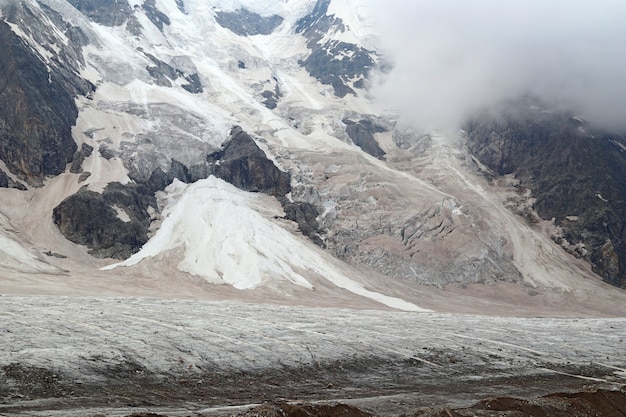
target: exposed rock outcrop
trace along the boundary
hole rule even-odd
[[[103,194],[88,190],[84,186],[80,191],[61,202],[53,211],[53,218],[63,235],[69,240],[78,244],[85,245],[91,249],[90,253],[98,257],[108,257],[120,259],[125,259],[140,248],[148,239],[147,233],[149,225],[149,220],[146,225],[145,217],[149,218],[144,198],[136,189],[117,183],[110,183]]]
[[[555,236],[555,240],[565,246],[578,245],[582,247],[575,255],[583,257],[591,263],[593,270],[611,284],[626,288],[626,170],[625,137],[596,129],[579,118],[563,112],[548,112],[524,102],[518,102],[504,108],[501,114],[487,114],[476,118],[466,125],[469,149],[484,164],[499,175],[514,174],[521,182],[520,186],[530,189],[535,200],[534,209],[542,219],[553,220],[562,230],[562,236]]]
[[[216,20],[218,24],[227,29],[240,36],[263,35],[270,35],[276,28],[282,24],[283,18],[277,15],[263,16],[243,8],[232,12],[226,12],[220,11],[216,12]]]
[[[149,237],[149,229],[153,214],[159,210],[155,196],[156,192],[162,190],[176,178],[190,183],[190,176],[187,167],[176,161],[172,161],[170,169],[167,173],[157,168],[145,183],[128,184],[124,185],[117,182],[109,183],[102,194],[89,190],[85,187],[63,201],[53,210],[53,218],[63,235],[70,241],[89,247],[91,254],[97,257],[109,257],[119,259],[125,259],[139,250]]]
[[[261,102],[269,109],[276,109],[278,102],[282,96],[282,94],[277,84],[272,92],[272,90],[266,90],[261,93],[261,96],[265,99]]]
[[[210,166],[210,173],[230,183],[243,190],[257,192],[262,192],[277,197],[284,197],[291,190],[289,173],[281,170],[274,164],[256,144],[250,135],[237,126],[231,130],[231,140],[224,145],[223,149],[206,157]]]
[[[170,20],[168,16],[162,12],[157,8],[155,0],[147,0],[143,3],[142,8],[152,23],[162,31],[165,25],[170,25]]]
[[[26,3],[12,5],[7,12],[7,20],[27,25],[30,37],[41,50],[46,50],[49,55],[45,58],[23,39],[13,32],[7,23],[0,21],[0,157],[12,173],[31,185],[41,185],[44,177],[57,175],[65,170],[67,163],[71,162],[77,147],[71,135],[71,127],[75,124],[78,114],[74,98],[79,94],[86,95],[94,89],[93,85],[80,78],[72,66],[83,60],[78,51],[85,38],[80,30],[67,24],[53,11],[44,7],[37,11],[31,10]],[[42,25],[41,9],[48,12],[51,20],[60,24],[59,28]],[[70,42],[61,42],[57,30],[66,34]],[[73,45],[72,40],[80,43]]]
[[[324,247],[325,244],[321,237],[322,231],[317,219],[320,214],[317,208],[311,203],[299,201],[293,202],[286,199],[280,199],[284,210],[286,219],[296,222],[300,231],[315,243],[320,246]]]
[[[13,188],[21,190],[26,190],[27,188],[21,183],[17,181],[15,181],[8,175],[4,172],[5,171],[0,170],[0,188]]]
[[[345,118],[343,121],[346,126],[346,132],[352,141],[364,151],[373,156],[380,159],[384,159],[385,152],[380,147],[374,136],[375,133],[381,133],[387,130],[386,129],[373,123],[368,120],[362,120],[355,122]]]
[[[70,170],[71,173],[83,173],[82,164],[85,159],[89,157],[92,153],[94,149],[90,144],[83,143],[80,149],[75,152]]]
[[[285,218],[297,223],[300,231],[318,245],[323,246],[324,244],[321,238],[322,230],[317,220],[319,212],[313,204],[303,201],[292,201],[285,196],[292,191],[290,182],[291,178],[289,173],[281,170],[272,162],[258,146],[252,137],[236,125],[231,131],[231,140],[224,145],[223,149],[208,156],[209,168],[209,173],[230,183],[243,190],[255,192],[261,192],[276,197],[281,203],[285,212]]]
[[[310,55],[300,63],[310,74],[324,84],[332,86],[336,96],[343,97],[349,94],[357,95],[354,88],[362,88],[366,86],[364,82],[371,70],[375,67],[378,56],[376,52],[354,44],[331,39],[325,40],[330,33],[337,32],[345,32],[347,29],[342,20],[333,15],[327,15],[330,0],[318,0],[312,12],[297,22],[296,32],[302,34],[307,40],[307,46],[311,51]]]
[[[95,22],[109,27],[120,26],[126,23],[132,13],[132,10],[126,0],[117,0],[113,1],[109,0],[68,0],[74,7],[90,19]]]

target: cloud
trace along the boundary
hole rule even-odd
[[[387,105],[401,110],[402,117],[416,126],[426,129],[456,128],[469,115],[504,99],[527,93],[535,94],[546,101],[576,110],[591,120],[612,127],[626,128],[626,2],[621,0],[571,1],[551,0],[412,0],[388,0],[384,2],[369,0],[371,9],[382,28],[382,49],[393,65],[392,71],[375,82],[374,93]]]
[[[20,0],[0,0],[0,9],[2,9],[13,4],[15,4]],[[0,14],[1,16],[1,12]]]

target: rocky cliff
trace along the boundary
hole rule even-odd
[[[513,174],[520,182],[517,186],[520,191],[528,189],[535,200],[532,208],[542,219],[553,220],[558,229],[552,236],[555,241],[575,256],[588,260],[595,271],[611,284],[626,287],[626,181],[626,136],[600,129],[569,112],[550,111],[525,101],[518,101],[504,106],[500,112],[476,117],[466,125],[469,150],[498,176]]]
[[[0,157],[12,173],[31,185],[40,185],[45,177],[56,175],[64,171],[67,163],[71,162],[77,147],[70,131],[78,116],[78,110],[74,101],[75,95],[86,95],[93,91],[93,86],[79,77],[77,68],[69,66],[70,60],[74,64],[82,60],[72,47],[54,48],[50,44],[60,44],[58,31],[77,42],[74,46],[79,49],[82,38],[81,30],[64,22],[57,13],[48,8],[34,9],[24,3],[11,6],[7,11],[7,21],[20,25],[27,21],[32,41],[41,45],[39,49],[35,49],[13,31],[7,22],[0,20]]]

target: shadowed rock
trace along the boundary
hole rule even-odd
[[[282,24],[283,18],[277,15],[273,15],[265,17],[242,8],[233,12],[216,12],[216,20],[218,24],[227,29],[240,36],[261,35],[270,35],[276,28]]]
[[[352,141],[364,151],[373,156],[380,159],[384,159],[385,152],[380,147],[374,137],[374,133],[380,133],[385,131],[385,129],[375,124],[368,120],[363,120],[356,122],[346,119],[342,120],[346,126],[346,132]]]
[[[243,131],[240,127],[236,126],[231,131],[231,140],[224,145],[223,149],[208,156],[207,160],[210,166],[210,173],[228,182],[245,191],[262,192],[277,197],[283,197],[291,191],[289,173],[280,170],[265,154],[256,144],[250,135]]]
[[[517,102],[503,108],[500,114],[485,114],[472,120],[466,126],[469,150],[484,164],[498,175],[514,174],[521,182],[520,186],[530,189],[535,200],[534,208],[542,219],[552,220],[562,228],[563,236],[555,237],[556,242],[566,246],[580,244],[586,249],[572,254],[583,257],[591,263],[593,270],[611,284],[626,287],[626,181],[626,154],[622,151],[626,140],[624,136],[596,129],[580,119],[567,113],[548,112],[524,102]]]

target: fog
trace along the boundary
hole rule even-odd
[[[574,110],[593,122],[614,128],[626,128],[626,3],[622,0],[572,1],[550,0],[474,0],[470,2],[459,0],[389,0],[385,1],[367,0],[375,18],[383,29],[382,47],[393,68],[388,74],[375,79],[373,90],[385,105],[401,111],[402,119],[424,129],[457,128],[467,116],[481,109],[495,105],[502,100],[524,94],[533,94],[553,105]]]

